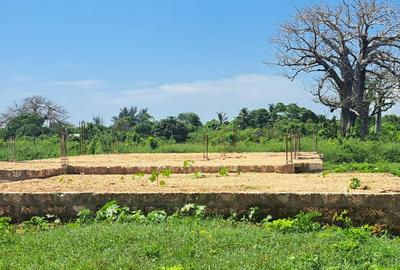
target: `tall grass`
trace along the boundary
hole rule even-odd
[[[338,139],[336,140],[319,140],[318,147],[318,151],[322,156],[324,161],[333,164],[358,163],[400,163],[400,144],[396,142],[370,141],[365,141],[354,139],[342,140]],[[115,153],[199,153],[203,151],[203,145],[199,143],[189,143],[179,144],[167,141],[158,141],[158,147],[153,149],[147,144],[137,144],[130,142],[120,142],[113,145],[113,147],[97,147],[92,154]],[[58,157],[60,154],[59,141],[57,137],[48,137],[44,138],[21,138],[16,141],[16,160],[26,160],[50,158]],[[217,152],[280,152],[285,151],[285,143],[283,139],[272,139],[258,143],[247,141],[240,141],[233,145],[225,144],[210,144],[209,149],[210,153]],[[0,141],[0,160],[11,160],[11,148],[8,142]],[[79,146],[79,142],[71,139],[68,143],[68,153],[70,156],[79,155],[80,151]],[[301,139],[301,151],[313,151],[313,140],[308,137]],[[102,149],[110,149],[106,151]]]

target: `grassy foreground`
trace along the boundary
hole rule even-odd
[[[400,238],[390,236],[386,232],[370,226],[354,227],[344,211],[332,220],[332,224],[323,226],[315,220],[319,218],[318,212],[300,213],[293,218],[273,220],[269,215],[260,221],[256,208],[251,208],[248,213],[241,217],[234,215],[227,219],[204,216],[205,207],[192,204],[188,204],[171,216],[167,216],[166,211],[156,210],[145,215],[140,211],[131,211],[126,207],[119,207],[116,202],[110,202],[96,213],[84,209],[78,215],[77,220],[63,225],[54,217],[46,218],[36,217],[17,225],[11,225],[8,218],[0,218],[0,269],[154,269],[173,270],[196,269],[400,269]]]
[[[339,229],[328,229],[306,233],[286,233],[274,230],[268,231],[259,226],[242,223],[235,223],[217,219],[203,221],[187,218],[170,220],[164,223],[142,224],[109,224],[105,223],[82,226],[65,225],[45,232],[30,232],[2,239],[0,243],[0,269],[7,269],[206,269],[389,269],[400,269],[400,240],[383,237],[365,236],[362,232]]]

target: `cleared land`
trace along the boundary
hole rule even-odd
[[[157,154],[145,154],[141,153],[129,154],[86,155],[69,157],[69,165],[75,166],[92,167],[106,167],[119,166],[123,167],[144,166],[182,166],[185,160],[193,160],[195,166],[224,166],[257,165],[282,165],[286,164],[286,160],[285,153],[275,153],[265,152],[263,153],[228,153],[224,155],[217,153],[209,153],[209,160],[204,159],[202,153],[177,153],[171,154],[167,153]],[[58,168],[62,165],[59,158],[50,159],[15,162],[0,162],[0,170],[34,170]],[[321,160],[317,154],[308,152],[302,152],[299,159],[293,159],[293,163],[305,163],[322,164]]]
[[[132,179],[132,175],[67,175],[43,179],[37,179],[18,182],[0,184],[0,192],[92,192],[115,193],[127,192],[130,193],[139,193],[156,192],[160,193],[181,192],[197,192],[201,193],[214,192],[234,192],[238,193],[243,192],[249,193],[264,192],[307,192],[322,193],[326,192],[335,193],[395,193],[400,192],[400,178],[390,174],[346,173],[329,174],[325,176],[321,174],[293,174],[289,175],[270,173],[242,173],[241,175],[231,174],[227,177],[222,177],[215,174],[204,174],[205,178],[194,179],[192,174],[175,174],[168,178],[160,177],[159,180],[164,180],[167,184],[163,187],[157,186],[156,182],[148,182],[149,176],[139,177]],[[361,182],[361,189],[350,189],[349,185],[352,178],[358,178]]]

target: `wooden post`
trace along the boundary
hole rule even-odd
[[[85,123],[86,122],[82,121],[79,123],[80,131],[80,154],[82,155],[86,154],[85,139],[84,140],[85,134]]]
[[[285,137],[285,148],[286,160],[286,164],[288,164],[288,149],[289,151],[288,146],[288,134],[286,134]]]
[[[16,160],[16,138],[13,136],[9,142],[9,161],[15,162]]]
[[[292,134],[293,140],[293,147],[294,159],[298,158],[297,157],[297,138],[296,134]]]
[[[209,138],[207,133],[203,138],[203,158],[209,160],[208,151],[209,153]]]
[[[67,138],[67,134],[65,130],[64,129],[61,133],[60,142],[60,150],[61,164],[62,168],[66,168],[68,165],[68,155]]]
[[[314,152],[316,152],[317,154],[318,150],[318,139],[317,130],[316,126],[314,126],[313,133],[313,148]]]
[[[299,142],[298,149],[297,149],[299,153],[299,157],[300,156],[301,150],[300,146],[301,148],[301,135],[299,132]]]
[[[292,165],[293,163],[293,136],[291,133],[290,138],[290,161]]]

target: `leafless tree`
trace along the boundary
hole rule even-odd
[[[342,134],[347,134],[358,116],[361,121],[360,137],[368,135],[371,102],[366,83],[369,76],[377,76],[374,71],[378,69],[394,76],[400,76],[400,14],[397,6],[382,0],[344,0],[336,5],[320,4],[310,6],[297,10],[293,20],[283,24],[278,28],[278,32],[272,41],[277,46],[276,64],[284,68],[284,75],[293,80],[301,73],[311,73],[316,74],[317,84],[313,91],[318,101],[334,110],[341,109]]]
[[[366,86],[368,95],[373,105],[370,116],[376,115],[375,126],[375,133],[379,134],[381,133],[382,117],[382,113],[388,110],[394,106],[400,99],[400,78],[396,77],[389,73],[376,71],[373,76],[369,77]]]
[[[40,115],[46,121],[49,127],[50,125],[63,123],[69,118],[68,113],[64,107],[54,102],[49,100],[42,96],[32,96],[24,99],[20,105],[16,103],[12,106],[8,108],[4,112],[0,114],[0,126],[3,126],[9,122],[13,118],[23,113],[36,114]]]

